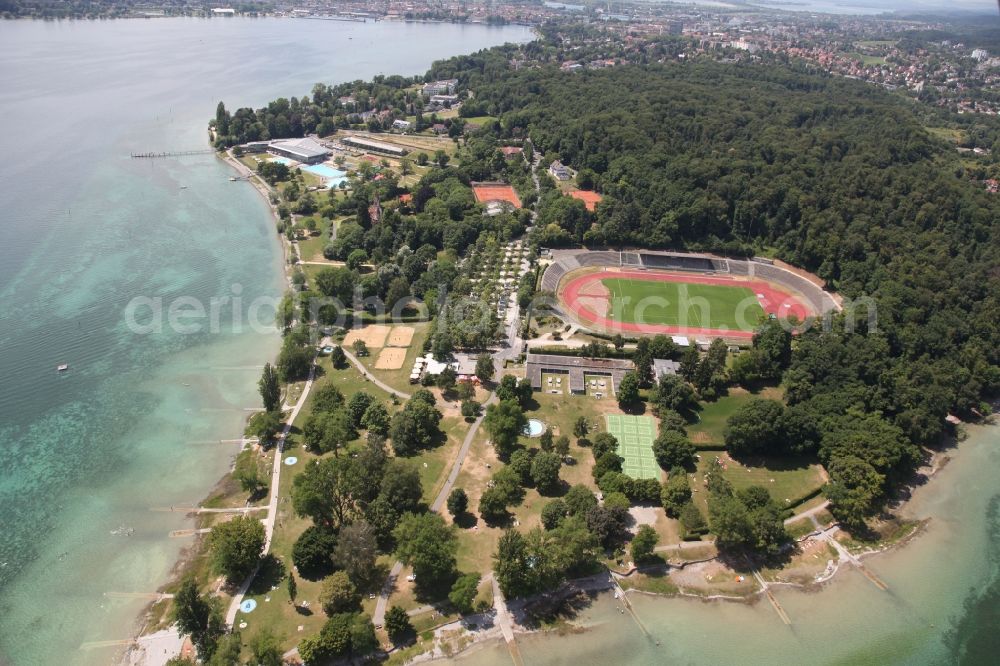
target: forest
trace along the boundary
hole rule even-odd
[[[855,524],[877,510],[922,460],[920,447],[938,444],[950,431],[944,418],[951,413],[973,418],[990,410],[984,399],[1000,391],[1000,227],[995,223],[1000,205],[965,169],[953,147],[929,133],[914,102],[857,81],[818,74],[799,64],[723,64],[707,59],[570,72],[546,65],[518,70],[510,68],[511,46],[436,63],[424,80],[457,77],[463,98],[473,92],[476,112],[498,119],[459,135],[458,167],[441,163],[413,188],[413,209],[391,210],[377,227],[364,218],[375,183],[362,182],[336,205],[340,214],[357,212],[358,225],[345,225],[329,256],[343,259],[360,248],[380,266],[363,291],[385,297],[394,278],[405,277],[413,296],[436,296],[438,285],[449,285],[456,299],[470,293],[462,257],[488,237],[501,240],[518,234],[528,220],[522,216],[483,217],[469,196],[469,181],[500,177],[514,184],[529,205],[534,201],[523,165],[503,161],[497,147],[511,143],[541,154],[542,168],[557,158],[577,172],[577,180],[605,197],[592,214],[543,178],[532,244],[669,248],[776,257],[816,273],[845,298],[869,304],[846,312],[829,328],[817,326],[803,332],[778,355],[755,348],[733,369],[686,376],[700,394],[725,388],[725,383],[781,382],[788,413],[766,404],[753,407],[776,417],[772,429],[749,438],[736,433],[729,445],[777,455],[790,437],[796,454],[817,455],[832,476],[827,492],[840,518]],[[381,79],[370,84],[315,88],[313,99],[279,100],[260,110],[221,111],[216,123],[258,127],[300,133],[350,122],[337,98],[352,93],[356,104],[379,109],[378,97],[399,114],[417,102],[404,80]],[[442,326],[433,351],[447,353],[452,345],[479,348],[489,339],[484,328],[469,334]],[[378,184],[384,200],[395,195],[391,177]]]

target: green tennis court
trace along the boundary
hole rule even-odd
[[[624,458],[623,473],[633,478],[650,478],[659,479],[661,471],[653,455],[652,444],[656,435],[656,427],[652,418],[643,416],[613,415],[606,415],[608,432],[618,439],[619,445],[617,453]]]
[[[727,328],[731,330],[751,330],[765,314],[752,289],[745,286],[705,284],[654,280],[642,280],[626,278],[606,278],[601,281],[611,294],[610,313],[618,322],[651,325],[682,326],[696,328]]]

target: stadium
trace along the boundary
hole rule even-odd
[[[762,319],[767,317],[802,321],[839,308],[833,297],[822,289],[819,279],[785,264],[765,258],[733,259],[704,254],[645,251],[616,251],[556,250],[542,278],[541,290],[557,295],[559,309],[566,318],[595,333],[632,335],[686,335],[742,341],[749,339]]]

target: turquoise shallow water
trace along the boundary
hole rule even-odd
[[[0,378],[0,501],[4,508],[0,546],[0,664],[109,663],[114,650],[80,650],[81,643],[127,638],[143,602],[104,595],[108,592],[150,592],[165,580],[184,542],[167,538],[169,531],[189,525],[180,514],[150,512],[150,507],[196,504],[226,470],[236,449],[218,441],[239,435],[248,408],[258,404],[255,386],[261,364],[275,353],[280,339],[273,330],[250,331],[244,316],[253,299],[278,297],[282,289],[280,249],[266,205],[247,183],[229,183],[230,170],[211,154],[161,160],[131,160],[130,152],[205,148],[205,125],[220,98],[232,107],[308,92],[314,83],[369,78],[379,73],[421,73],[436,59],[504,42],[531,39],[526,28],[388,23],[368,24],[270,19],[168,20],[94,22],[0,22],[0,114],[7,122],[0,169]],[[230,298],[219,306],[219,330],[180,334],[170,328],[138,336],[126,325],[127,306],[133,297],[161,298],[164,309],[186,297],[209,307],[211,299]],[[69,362],[71,370],[60,376],[54,367]]]
[[[918,488],[906,512],[915,518],[930,518],[926,530],[907,546],[867,559],[865,564],[890,586],[888,592],[880,591],[854,569],[843,569],[821,591],[809,593],[776,587],[774,593],[793,621],[786,627],[766,601],[751,605],[632,595],[635,611],[653,639],[646,636],[628,615],[622,615],[610,594],[601,595],[573,621],[587,631],[562,635],[531,635],[518,638],[518,646],[526,664],[602,665],[607,664],[715,664],[726,663],[772,665],[828,664],[877,665],[994,664],[1000,645],[1000,477],[1000,426],[973,429],[971,439],[960,444],[951,461],[928,483]],[[488,666],[511,663],[506,647],[490,642],[453,661]]]

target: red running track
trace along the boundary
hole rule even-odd
[[[614,321],[579,303],[580,292],[595,282],[605,279],[633,279],[645,281],[701,284],[748,288],[752,290],[764,311],[780,318],[787,318],[793,315],[802,322],[813,314],[813,309],[797,297],[776,287],[771,283],[759,280],[737,280],[730,278],[712,276],[628,271],[599,271],[580,276],[568,282],[562,291],[562,299],[570,310],[581,320],[613,332],[628,332],[648,334],[689,335],[751,339],[754,331],[687,327]]]

